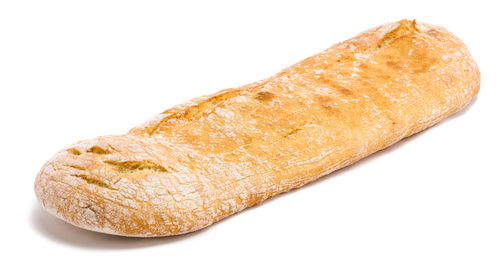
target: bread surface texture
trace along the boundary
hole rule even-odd
[[[106,136],[76,143],[59,152],[42,167],[35,181],[35,193],[40,203],[48,212],[78,227],[110,234],[144,237],[175,235],[195,231],[275,195],[301,186],[335,170],[351,164],[402,139],[431,126],[467,105],[478,91],[480,84],[479,70],[464,44],[455,36],[443,28],[409,20],[403,20],[371,29],[287,68],[272,77],[237,88],[224,90],[212,95],[198,98],[165,111],[150,121],[131,130],[127,134]]]

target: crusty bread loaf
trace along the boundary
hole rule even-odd
[[[302,61],[267,79],[237,88],[225,90],[213,95],[199,98],[167,110],[146,124],[135,128],[125,135],[100,137],[77,143],[58,153],[43,166],[35,182],[36,195],[45,209],[56,216],[78,227],[111,234],[131,236],[167,236],[195,231],[275,195],[301,186],[337,169],[341,168],[426,128],[464,107],[480,89],[480,75],[478,69],[465,46],[459,39],[443,28],[406,20],[373,28]]]

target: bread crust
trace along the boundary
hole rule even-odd
[[[38,200],[47,211],[78,227],[110,234],[145,237],[174,235],[195,231],[275,195],[301,186],[335,170],[351,164],[362,158],[432,125],[464,107],[479,92],[480,76],[478,68],[464,44],[455,36],[443,28],[409,20],[403,20],[373,28],[292,66],[267,79],[237,88],[225,90],[212,95],[198,98],[167,110],[145,124],[134,128],[125,135],[105,136],[79,142],[59,152],[43,166],[35,181],[35,190]]]

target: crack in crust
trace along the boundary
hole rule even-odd
[[[165,167],[161,165],[147,160],[141,161],[118,161],[106,160],[103,162],[114,167],[114,169],[121,173],[129,173],[139,171],[143,171],[148,170],[156,172],[162,172],[169,173],[177,170],[173,169],[175,168],[169,166]]]
[[[149,131],[149,135],[155,134],[162,126],[166,122],[171,119],[196,119],[202,116],[215,109],[220,103],[237,95],[240,93],[240,90],[231,90],[219,93],[210,97],[210,98],[198,104],[190,106],[186,108],[182,111],[173,113],[168,115],[162,119]],[[167,114],[171,112],[171,108],[161,113],[163,114]]]
[[[101,154],[111,154],[112,152],[112,151],[105,149],[99,146],[95,145],[96,146],[93,146],[86,151],[90,153]]]
[[[407,35],[413,32],[418,30],[416,27],[416,22],[415,20],[411,21],[406,20],[406,21],[401,22],[399,26],[397,28],[390,32],[385,35],[381,40],[378,45],[378,48],[381,48],[385,46],[393,40],[405,35]]]
[[[68,167],[73,168],[79,170],[83,170],[81,171],[85,170],[85,168],[81,166],[75,165],[67,165]]]
[[[114,188],[100,180],[95,178],[89,177],[88,175],[84,174],[72,174],[72,176],[79,178],[85,181],[89,184],[91,184],[107,189],[112,190],[116,190],[116,188]]]
[[[66,150],[68,153],[75,155],[77,155],[77,156],[82,154],[80,151],[75,148],[70,148]]]

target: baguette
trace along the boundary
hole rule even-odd
[[[105,136],[79,142],[59,152],[43,166],[35,181],[35,193],[40,203],[48,212],[78,227],[110,234],[143,237],[175,235],[195,231],[275,195],[301,186],[335,170],[351,164],[402,139],[431,126],[465,106],[478,92],[480,85],[480,73],[465,45],[456,37],[443,28],[409,20],[404,20],[373,28],[298,63],[269,78],[242,87],[224,90],[212,95],[198,98],[167,110],[143,125],[134,128],[124,135]]]

